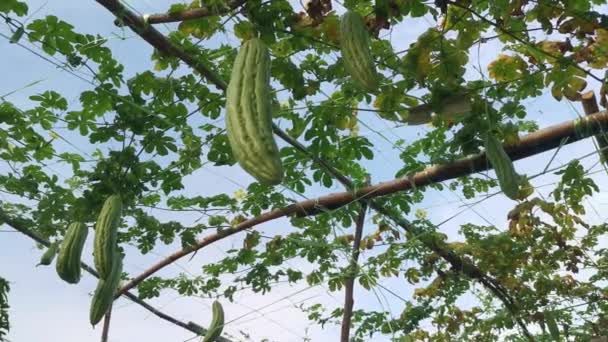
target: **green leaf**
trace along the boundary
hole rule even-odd
[[[14,12],[16,15],[21,16],[25,16],[28,12],[28,8],[27,4],[21,1],[15,0],[3,0],[0,4],[0,12],[7,13]]]
[[[559,329],[556,322],[554,314],[552,311],[546,311],[544,312],[545,322],[550,333],[551,337],[555,342],[559,342],[560,340],[560,334]]]

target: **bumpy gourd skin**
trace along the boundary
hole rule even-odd
[[[364,89],[373,93],[378,91],[378,77],[370,50],[370,42],[369,35],[362,17],[357,13],[353,11],[348,11],[342,16],[340,26],[342,59],[345,65],[346,69],[357,84]]]
[[[78,283],[81,277],[81,257],[84,245],[88,235],[88,228],[83,222],[74,222],[70,224],[62,242],[57,259],[56,266],[56,270],[59,277],[70,284],[74,284]]]
[[[275,185],[281,183],[283,176],[283,169],[278,148],[273,136],[272,127],[272,108],[270,86],[270,59],[268,48],[260,39],[255,38],[245,42],[241,47],[234,63],[231,78],[227,90],[226,126],[228,139],[234,156],[243,169],[263,184]]]
[[[501,143],[496,138],[494,135],[489,133],[485,135],[484,140],[487,158],[490,162],[496,173],[499,183],[501,189],[507,197],[514,200],[518,199],[519,192],[520,178],[521,177],[516,171],[510,158],[506,153]]]
[[[207,332],[202,341],[203,342],[212,342],[216,340],[220,336],[223,329],[224,323],[224,313],[223,308],[217,299],[212,305],[212,320]]]
[[[102,318],[108,310],[114,299],[115,294],[120,282],[122,271],[122,259],[118,256],[114,260],[112,269],[107,279],[102,279],[100,278],[93,296],[90,311],[90,323],[95,326]],[[118,255],[118,251],[115,253]]]
[[[122,210],[122,202],[119,195],[112,195],[106,199],[99,215],[95,227],[94,252],[94,263],[97,271],[102,279],[106,279],[109,275],[115,258],[118,257],[116,253],[117,239],[117,231],[120,221]]]

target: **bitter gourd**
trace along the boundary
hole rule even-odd
[[[106,279],[109,275],[115,258],[117,257],[116,253],[117,239],[117,231],[120,221],[122,210],[122,201],[119,195],[111,195],[106,199],[98,217],[95,227],[94,250],[94,263],[97,271],[102,279]]]
[[[60,278],[69,283],[73,284],[78,283],[81,277],[81,254],[88,235],[88,228],[83,222],[74,222],[70,224],[62,242],[56,264],[56,271]]]
[[[366,28],[363,18],[356,12],[348,10],[342,17],[340,23],[341,45],[342,58],[346,69],[356,83],[364,89],[373,93],[378,91],[378,77],[375,65],[371,54],[369,34]]]
[[[226,95],[226,125],[228,139],[234,156],[243,169],[249,173],[261,183],[273,185],[278,184],[282,181],[283,169],[278,148],[273,136],[272,127],[272,103],[270,89],[270,59],[268,49],[260,39],[254,38],[243,43],[236,57]]]

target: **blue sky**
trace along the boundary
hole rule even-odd
[[[8,337],[14,342],[27,341],[98,341],[102,327],[93,330],[88,323],[90,296],[97,281],[86,275],[78,285],[69,285],[58,278],[53,267],[34,267],[42,252],[25,236],[2,229],[0,240],[1,275],[11,281],[10,310],[12,329]],[[244,291],[237,295],[233,304],[223,301],[228,321],[247,313],[245,317],[227,325],[225,330],[233,336],[240,336],[240,331],[247,332],[255,342],[265,338],[276,341],[300,341],[309,336],[313,341],[337,340],[340,327],[328,325],[324,329],[310,324],[295,306],[302,302],[306,304],[321,303],[329,305],[331,309],[342,305],[343,292],[330,293],[325,287],[279,285],[272,293],[263,296]],[[112,24],[113,17],[93,1],[27,1],[32,11],[45,4],[35,16],[54,15],[74,25],[79,32],[94,33],[107,37],[124,34],[126,40],[111,39],[110,44],[116,59],[125,65],[126,76],[151,68],[149,45],[127,30],[123,31]],[[0,66],[0,96],[36,81],[42,82],[6,97],[17,106],[28,107],[28,96],[50,89],[56,90],[75,103],[81,91],[91,86],[1,38],[2,62]],[[155,317],[129,300],[121,299],[114,306],[110,341],[185,341],[194,335]],[[236,167],[205,168],[186,178],[184,193],[210,195],[224,192],[230,194],[248,185],[252,178]],[[441,229],[457,240],[458,227],[465,223],[486,224],[490,222],[503,229],[506,224],[506,213],[515,203],[500,195],[487,200],[449,221]],[[170,290],[150,303],[185,321],[192,320],[204,326],[210,319],[211,298],[182,297]],[[583,112],[579,105],[554,101],[549,93],[527,102],[528,113],[541,127],[574,118]],[[191,261],[188,257],[158,272],[159,276],[170,276],[185,272],[195,275],[200,274],[201,265],[223,257],[227,249],[240,246],[244,235],[238,234],[198,252]],[[402,164],[396,152],[382,137],[362,127],[360,133],[367,136],[375,145],[376,159],[365,163],[375,182],[392,179]],[[464,201],[461,194],[447,191],[428,190],[420,208],[427,211],[432,222],[439,223],[449,218],[477,199]],[[380,120],[368,113],[360,113],[359,118],[368,125],[380,131],[393,142],[399,139],[414,141],[428,128],[423,126],[395,128],[394,124]],[[170,246],[159,245],[151,254],[142,256],[133,248],[126,248],[125,271],[135,275],[179,247],[174,244]],[[398,316],[404,304],[386,292],[368,293],[357,287],[356,307],[375,309],[385,308]],[[407,47],[417,35],[434,23],[426,19],[418,19],[392,31],[391,40],[396,51]],[[593,151],[592,140],[588,140],[562,148],[551,165],[558,165]],[[604,190],[589,200],[587,217],[591,223],[605,222],[604,213],[608,200]],[[555,151],[514,163],[521,173],[535,174],[542,170]],[[168,1],[129,1],[129,4],[143,13],[161,12],[167,8]],[[267,235],[291,232],[288,220],[279,220],[257,227]],[[413,288],[403,279],[381,282],[385,286],[408,299]],[[90,153],[95,149],[85,139],[69,131],[57,129],[61,134],[84,151]],[[496,56],[500,47],[493,43],[484,48],[482,56],[472,55],[471,61],[479,59],[484,66]],[[160,220],[178,219],[188,225],[197,218],[192,215],[171,216],[163,212],[153,211]],[[336,184],[332,189],[313,188],[304,195],[310,197],[343,190]],[[228,42],[237,46],[237,39],[228,34],[209,41],[210,45]],[[554,182],[556,177],[549,175],[534,179],[535,186]],[[593,176],[602,191],[606,180],[605,172]],[[288,266],[310,270],[310,265],[294,260]],[[52,170],[60,175],[70,172],[68,168],[56,164]],[[597,156],[583,159],[583,164],[589,166],[597,162]],[[85,248],[85,261],[91,262],[91,245]],[[56,146],[75,153],[73,145],[61,144]],[[553,187],[540,187],[539,192],[544,195]],[[6,25],[1,25],[0,33],[9,34]],[[368,223],[365,230],[372,231],[376,228]],[[297,195],[287,192],[292,198],[301,199]],[[476,77],[476,71],[470,70],[471,77]],[[591,88],[597,90],[597,84],[590,83]],[[11,199],[0,194],[0,200]],[[300,9],[295,0],[294,7]]]

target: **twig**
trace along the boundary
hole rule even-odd
[[[345,282],[345,298],[341,331],[341,342],[348,342],[350,334],[350,328],[354,303],[354,283],[358,270],[358,259],[360,252],[360,246],[367,207],[367,203],[361,201],[361,205],[355,224],[355,234],[353,242],[353,249],[351,259],[348,268],[349,275]]]
[[[112,309],[113,304],[110,304],[110,306],[107,311],[104,318],[103,328],[101,338],[101,342],[107,342],[108,340],[108,336],[111,319]]]

